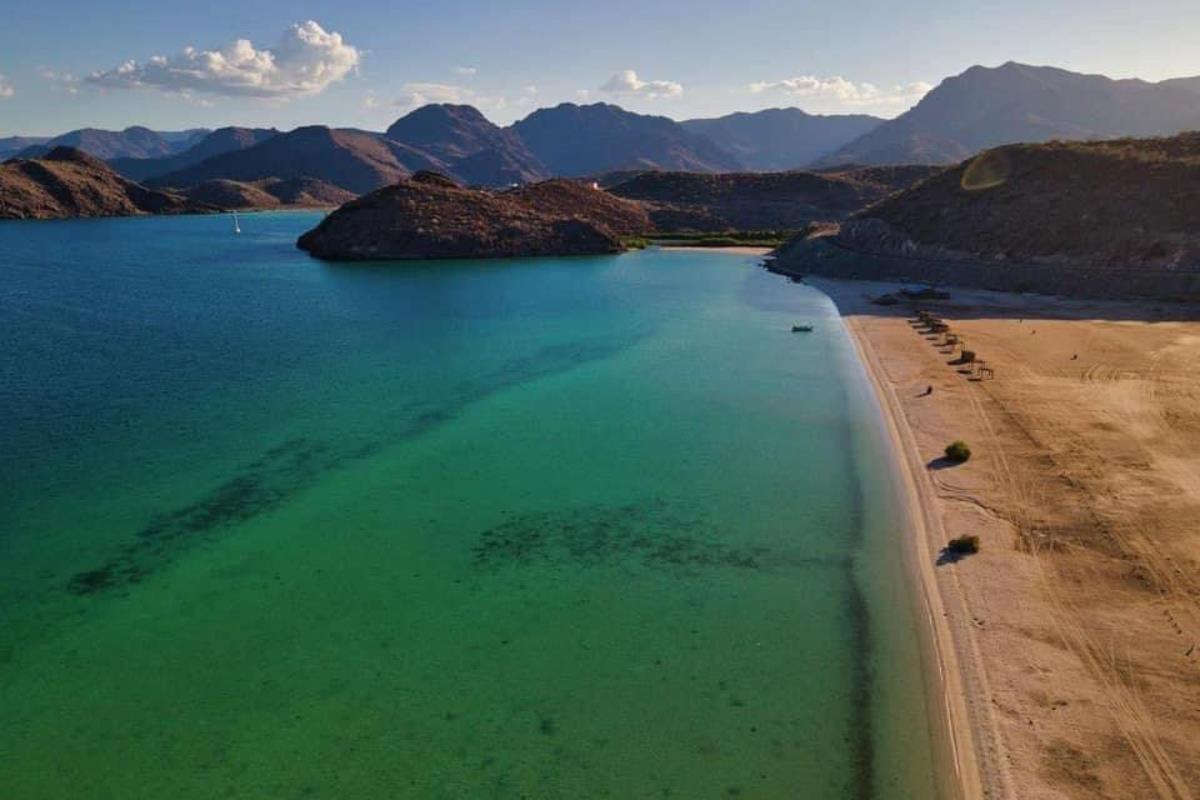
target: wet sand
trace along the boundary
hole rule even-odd
[[[931,623],[930,678],[945,700],[946,755],[957,771],[958,793],[969,798],[1193,798],[1200,783],[1200,496],[1200,310],[1170,306],[1072,301],[978,291],[954,291],[951,300],[920,305],[939,315],[996,374],[987,380],[955,362],[960,351],[912,324],[912,304],[883,307],[868,302],[895,285],[811,279],[836,302],[869,369],[905,467],[914,511],[913,572]],[[982,552],[953,561],[942,550],[947,540],[963,533],[980,536]],[[970,443],[974,457],[961,467],[939,460],[945,445],[958,438]]]

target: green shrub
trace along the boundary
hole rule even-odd
[[[960,555],[977,554],[980,549],[980,540],[978,536],[974,535],[963,535],[949,541],[946,548],[951,554]]]
[[[945,448],[945,455],[947,459],[955,463],[963,463],[969,460],[972,454],[969,446],[964,442],[960,440],[952,443]]]

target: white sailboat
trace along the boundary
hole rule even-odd
[[[236,210],[233,211],[234,227],[234,234],[240,234],[241,230]]]

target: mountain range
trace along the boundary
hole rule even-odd
[[[127,178],[160,188],[187,189],[212,181],[256,182],[310,180],[360,195],[422,170],[439,172],[465,185],[494,187],[528,183],[556,176],[602,178],[609,172],[654,170],[702,173],[781,171],[810,167],[842,169],[849,165],[953,164],[989,147],[1015,142],[1167,135],[1200,127],[1200,76],[1150,83],[1009,63],[993,68],[975,67],[944,81],[907,112],[890,121],[863,115],[817,116],[795,109],[775,109],[679,122],[664,117],[634,113],[610,104],[564,104],[539,110],[507,127],[498,126],[468,105],[428,105],[403,116],[382,133],[312,125],[287,132],[239,127],[162,132],[136,126],[118,132],[86,128],[51,138],[27,137],[0,138],[0,156],[38,157],[56,146],[70,146],[105,160]],[[334,196],[324,189],[315,196]]]
[[[118,158],[150,159],[172,155],[192,148],[209,133],[209,129],[193,129],[182,131],[154,131],[142,126],[132,126],[120,131],[112,131],[94,128],[83,128],[53,137],[12,137],[0,139],[0,160],[11,157],[40,158],[56,147],[70,147],[106,161]]]
[[[685,130],[706,137],[735,157],[745,169],[756,171],[783,171],[811,164],[879,126],[885,120],[867,115],[812,115],[796,108],[776,108],[753,113],[740,112],[717,118],[688,120],[681,123]]]
[[[1115,80],[1099,75],[1085,75],[1051,67],[1036,67],[1010,62],[996,68],[973,67],[958,76],[946,79],[910,110],[868,132],[821,160],[820,164],[890,164],[901,163],[952,164],[988,148],[1011,143],[1039,143],[1055,139],[1084,140],[1136,136],[1168,136],[1200,127],[1200,78],[1183,78],[1154,83],[1133,79]]]

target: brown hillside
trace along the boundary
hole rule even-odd
[[[800,229],[814,221],[833,221],[840,220],[912,182],[918,173],[903,172],[898,168],[891,173],[881,170],[863,170],[841,173],[784,172],[707,174],[683,172],[644,172],[615,185],[610,190],[614,195],[648,203],[654,223],[659,230]],[[918,168],[923,176],[929,173],[928,168]]]
[[[576,215],[569,217],[542,212],[515,195],[463,188],[444,176],[423,172],[347,203],[298,240],[298,246],[317,257],[335,260],[376,260],[474,258],[615,253],[621,249],[615,234]]]
[[[505,196],[516,198],[540,212],[553,216],[582,219],[600,226],[619,236],[640,236],[652,230],[653,224],[647,209],[642,203],[618,197],[608,192],[594,188],[589,184],[567,179],[554,179],[524,186],[506,192]]]
[[[1200,264],[1200,132],[1168,138],[1005,146],[986,152],[858,214],[856,223],[880,220],[897,235],[920,245],[989,259],[1044,260],[1087,263],[1171,266]],[[856,230],[870,230],[871,224],[852,224],[844,236],[863,238]]]
[[[169,193],[151,190],[122,177],[98,159],[70,147],[57,147],[40,159],[14,159],[0,164],[0,218],[44,219],[78,217],[125,216],[148,214],[200,213],[214,210],[211,206]]]

